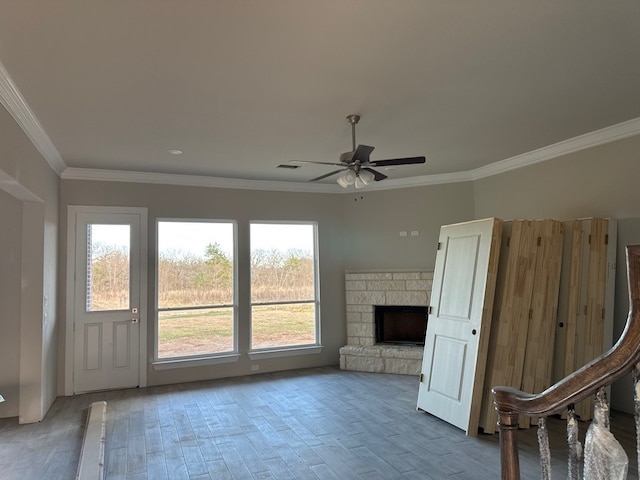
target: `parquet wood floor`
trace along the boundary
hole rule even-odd
[[[415,409],[418,387],[417,379],[412,376],[351,372],[328,367],[264,374],[231,379],[88,394],[57,399],[46,418],[39,424],[18,426],[16,419],[0,419],[0,479],[74,479],[75,475],[87,406],[94,401],[106,400],[108,404],[105,474],[107,480],[174,479],[278,479],[368,479],[499,479],[500,464],[497,435],[465,436],[463,432],[436,418]],[[522,479],[540,479],[535,428],[520,431]],[[630,479],[637,478],[633,418],[613,412],[612,428],[630,455]],[[566,478],[566,455],[564,421],[551,418],[549,422],[554,459],[554,478]],[[581,425],[583,438],[587,426]]]

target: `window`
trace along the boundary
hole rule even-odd
[[[316,225],[311,223],[252,223],[250,227],[251,243],[251,349],[277,348],[318,344],[318,300],[316,276]]]
[[[198,356],[232,352],[236,350],[235,327],[235,294],[234,237],[235,227],[234,222],[158,221],[157,291],[157,340],[156,359],[190,356]]]
[[[87,263],[86,286],[86,311],[90,312],[129,309],[130,282],[129,278],[130,266],[130,226],[113,224],[87,224]]]

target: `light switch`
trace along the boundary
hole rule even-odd
[[[407,235],[407,231],[400,231],[399,234],[402,237],[406,237]]]

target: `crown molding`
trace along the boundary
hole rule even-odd
[[[469,172],[472,180],[476,180],[510,171],[590,148],[640,134],[640,118],[635,118],[627,121],[569,139],[519,155],[480,167]]]
[[[453,183],[459,183],[473,181],[471,173],[467,171],[450,173],[427,175],[413,177],[409,177],[397,179],[389,179],[382,182],[378,182],[368,185],[365,190],[370,191],[386,190],[444,184]],[[345,193],[354,193],[351,189]]]
[[[13,81],[2,63],[0,61],[0,102],[6,109],[25,133],[47,162],[54,171],[60,176],[67,167],[60,154],[48,136],[40,123]]]
[[[158,184],[182,186],[217,188],[242,189],[293,192],[316,193],[342,193],[342,188],[336,184],[322,184],[275,181],[249,180],[203,176],[130,171],[77,168],[66,168],[60,177],[65,180],[103,181]]]

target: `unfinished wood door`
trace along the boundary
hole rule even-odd
[[[417,407],[442,419],[473,435],[477,433],[489,335],[500,249],[502,220],[491,218],[441,227],[432,291]]]

